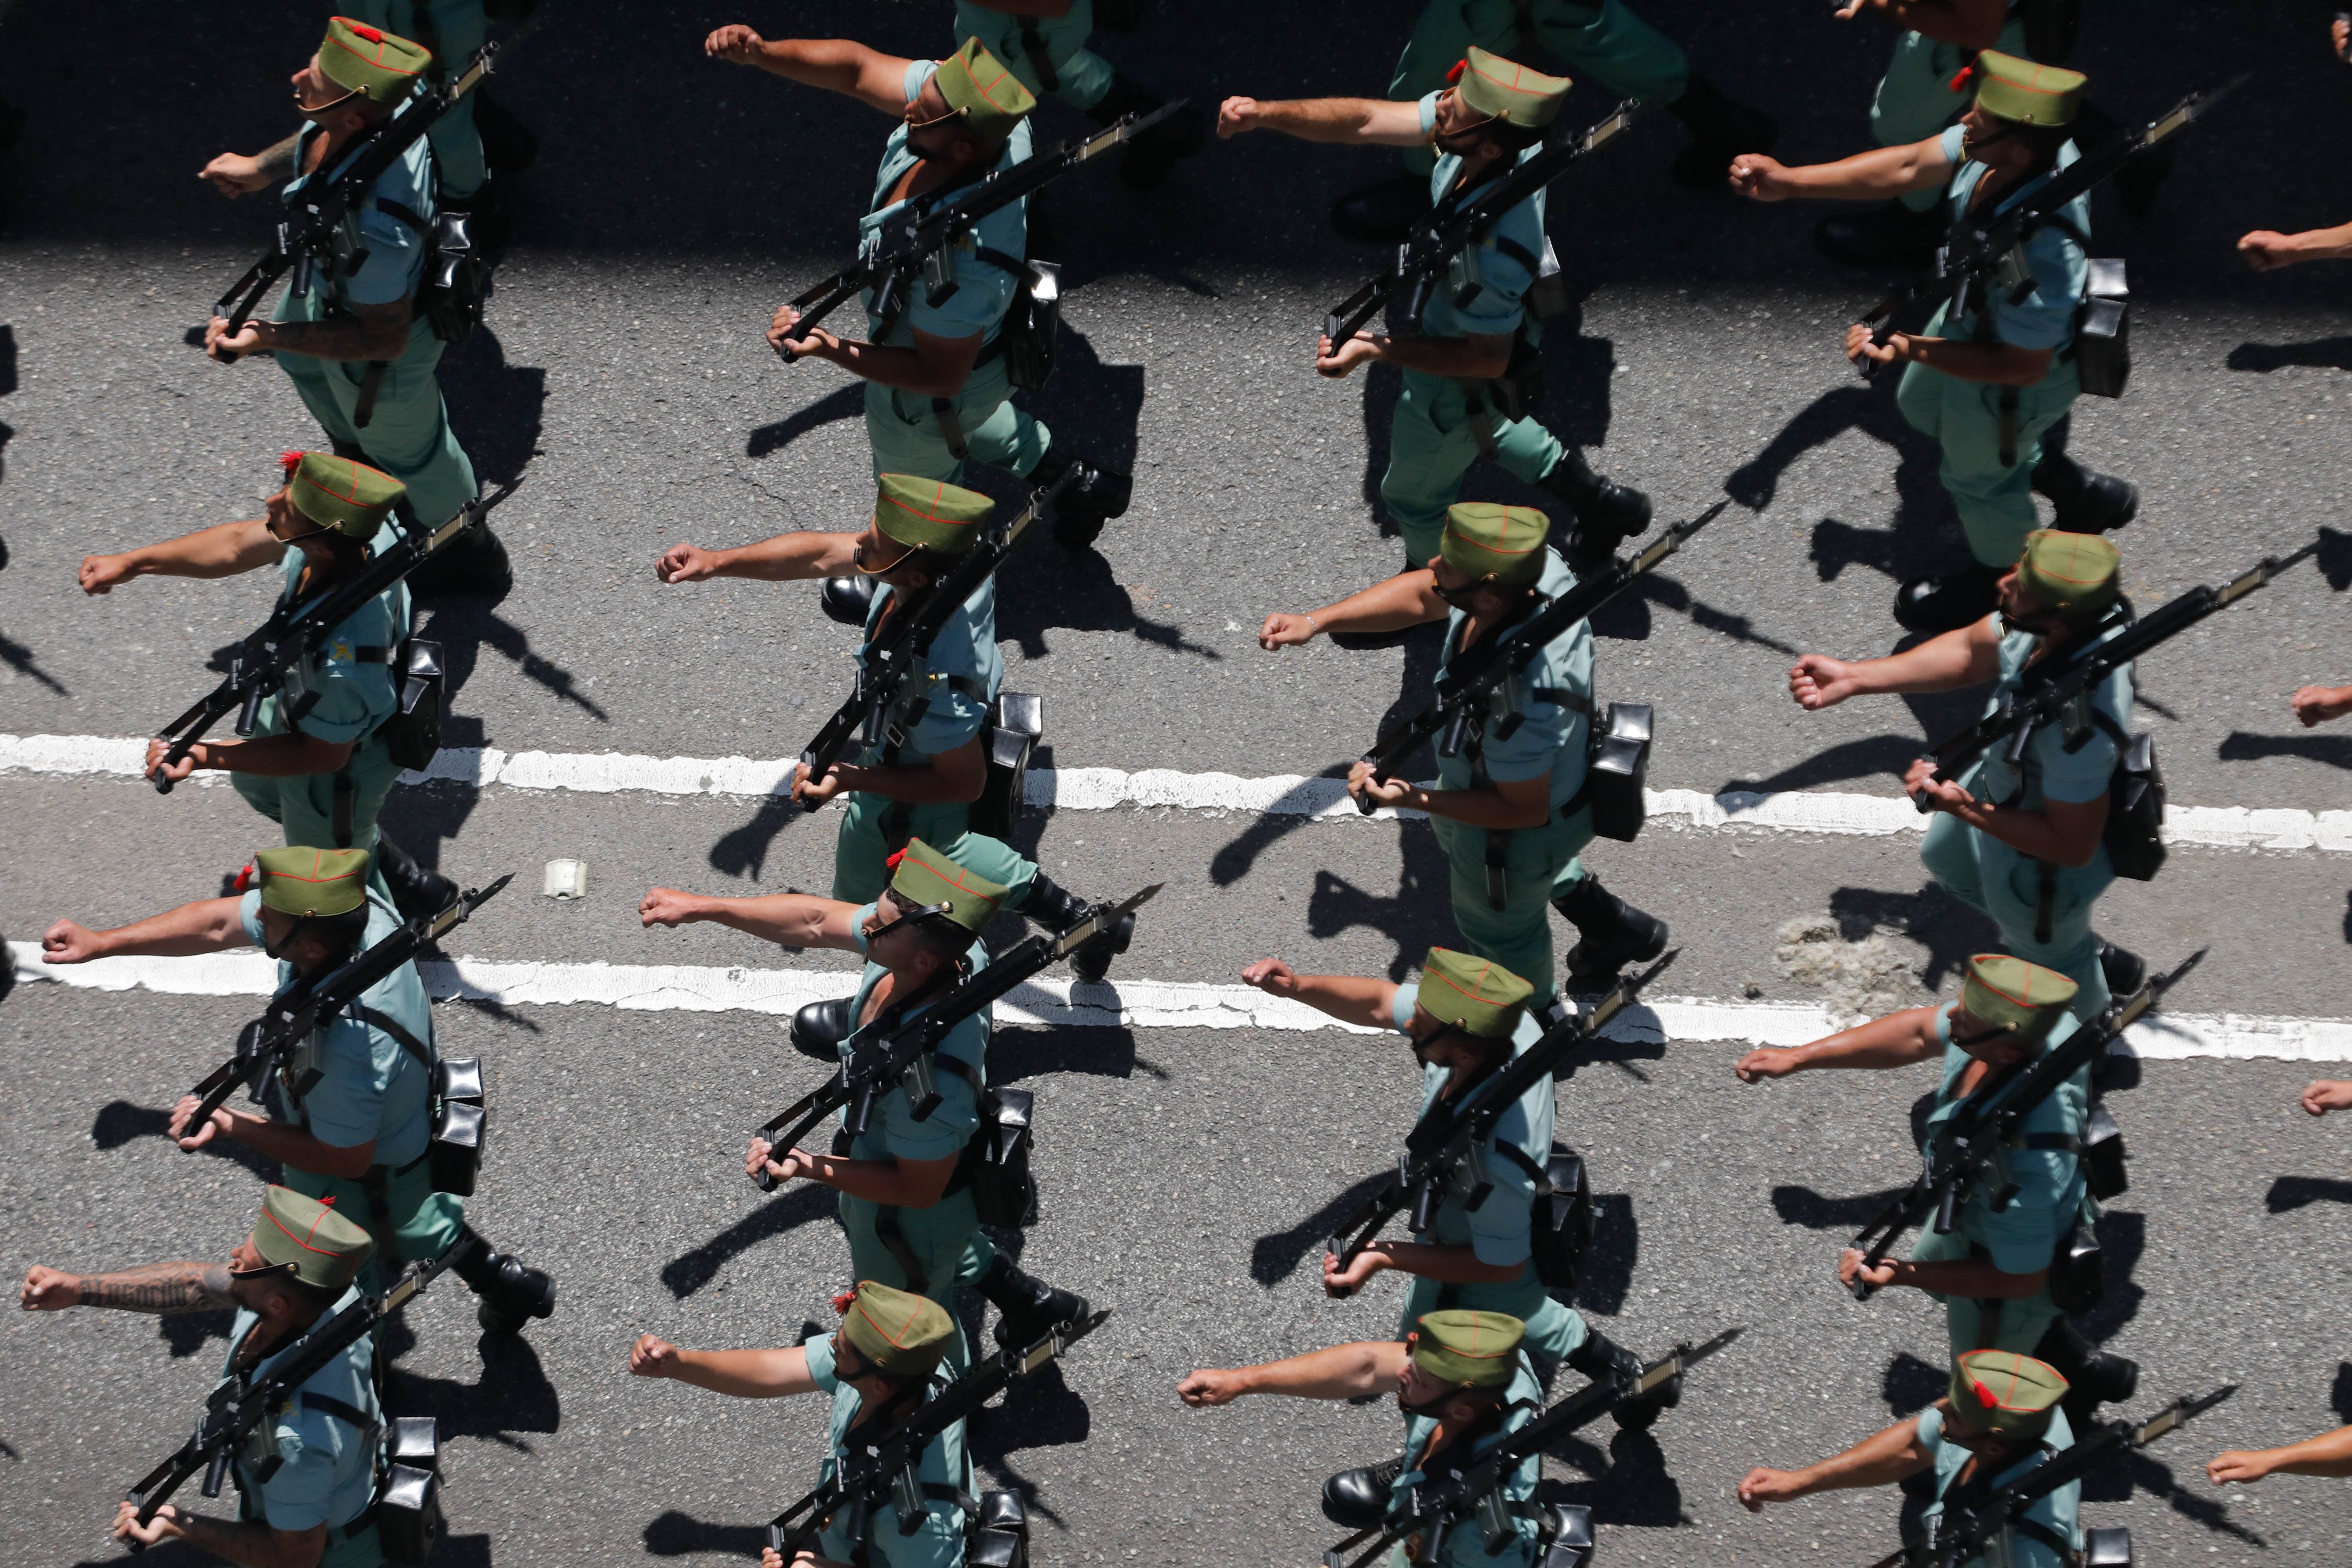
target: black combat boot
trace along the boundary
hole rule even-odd
[[[1372,243],[1397,243],[1431,211],[1429,175],[1404,174],[1357,188],[1342,195],[1329,210],[1329,223],[1343,237]]]
[[[1774,120],[1759,110],[1728,99],[1706,78],[1695,71],[1689,77],[1685,93],[1666,108],[1690,130],[1693,140],[1678,153],[1671,168],[1677,184],[1695,189],[1727,186],[1729,163],[1742,153],[1768,153],[1777,142],[1778,129]]]
[[[2063,445],[2053,446],[2045,438],[2043,454],[2029,475],[2032,490],[2053,502],[2055,528],[2066,532],[2100,533],[2122,528],[2136,519],[2139,498],[2136,486],[2119,478],[2092,470],[2071,457]]]
[[[1629,1391],[1637,1382],[1644,1367],[1641,1358],[1626,1348],[1619,1346],[1596,1331],[1589,1331],[1585,1342],[1565,1358],[1570,1367],[1596,1383],[1610,1381]],[[1662,1411],[1679,1405],[1683,1381],[1678,1375],[1644,1396],[1621,1398],[1612,1410],[1612,1418],[1621,1429],[1642,1432],[1653,1426]]]
[[[1906,581],[1899,588],[1894,609],[1895,619],[1908,631],[1937,634],[1971,625],[1994,611],[1998,605],[1997,586],[2002,569],[1975,563],[1960,572],[1938,578],[1917,578]]]
[[[1566,555],[1571,567],[1582,574],[1605,565],[1625,539],[1638,536],[1649,529],[1653,514],[1650,501],[1643,492],[1603,477],[1592,469],[1579,448],[1565,445],[1559,461],[1539,482],[1540,488],[1560,497],[1570,509],[1574,525]]]
[[[1606,892],[1596,876],[1588,873],[1566,893],[1552,900],[1553,907],[1578,930],[1580,938],[1567,957],[1568,974],[1561,990],[1578,994],[1597,993],[1615,982],[1623,967],[1654,960],[1664,951],[1670,934],[1667,923]]]
[[[840,1061],[839,1045],[853,1031],[852,995],[810,1003],[796,1010],[787,1036],[793,1048],[803,1055],[832,1067]]]
[[[439,914],[458,898],[460,890],[454,880],[423,866],[380,829],[373,857],[396,908],[404,919],[428,918]]]
[[[1178,161],[1197,154],[1204,144],[1209,128],[1206,114],[1200,107],[1189,104],[1128,142],[1118,170],[1120,180],[1132,190],[1150,189],[1163,182]],[[1160,108],[1166,100],[1144,89],[1122,72],[1116,72],[1103,99],[1086,112],[1098,124],[1107,126],[1132,112],[1147,112]]]
[[[1064,889],[1041,870],[1034,874],[1020,912],[1047,931],[1058,933],[1084,921],[1097,906]],[[1102,983],[1114,957],[1129,950],[1135,928],[1135,913],[1130,911],[1111,928],[1076,949],[1070,956],[1072,970],[1083,983]]]
[[[2088,1431],[2100,1404],[2126,1404],[2136,1394],[2140,1370],[2137,1362],[2101,1350],[2065,1316],[2060,1316],[2052,1324],[2033,1352],[2034,1357],[2046,1363],[2066,1379],[2070,1389],[2062,1403],[2072,1426],[2078,1432]]]
[[[1814,244],[1824,256],[1842,264],[1864,268],[1924,265],[1931,259],[1950,226],[1937,206],[1916,212],[1895,200],[1860,214],[1841,214],[1822,218],[1814,227]]]
[[[839,624],[863,628],[870,613],[875,593],[875,578],[866,575],[858,574],[824,579],[820,591],[821,610],[828,618]]]
[[[1019,1349],[1034,1343],[1057,1326],[1089,1315],[1089,1303],[1076,1294],[1052,1287],[1015,1268],[1008,1258],[1000,1253],[977,1286],[979,1292],[999,1310],[999,1320],[992,1333],[1000,1347]]]
[[[2099,938],[2097,956],[2103,976],[2112,994],[2118,1000],[2136,994],[2146,981],[2147,966],[2141,956]]]
[[[1091,547],[1108,521],[1123,515],[1130,500],[1131,483],[1129,476],[1092,464],[1057,447],[1050,448],[1025,478],[1034,488],[1050,488],[1075,468],[1077,479],[1053,509],[1053,533],[1057,543],[1073,552]]]
[[[486,1333],[498,1334],[517,1333],[528,1320],[550,1318],[555,1307],[555,1289],[548,1274],[497,1251],[468,1226],[463,1227],[456,1246],[463,1250],[454,1268],[478,1298],[478,1321]]]
[[[1393,1485],[1401,1474],[1403,1461],[1402,1456],[1377,1465],[1346,1469],[1328,1478],[1322,1491],[1322,1510],[1328,1521],[1349,1531],[1362,1530],[1381,1524],[1386,1517]]]

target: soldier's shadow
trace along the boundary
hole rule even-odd
[[[1998,929],[1988,917],[1953,899],[1930,880],[1910,894],[1878,889],[1841,887],[1831,894],[1830,910],[1843,940],[1859,941],[1876,929],[1888,928],[1928,949],[1928,959],[1920,971],[1919,984],[1932,994],[1940,994],[1946,984],[1958,975],[1969,956],[1998,947]]]
[[[37,657],[31,649],[4,636],[0,636],[0,661],[19,674],[31,678],[58,696],[71,696],[68,689],[39,667]],[[0,425],[0,444],[5,444],[6,427]],[[5,564],[5,554],[0,552],[0,564]]]
[[[1258,1285],[1270,1289],[1291,1277],[1311,1255],[1319,1261],[1321,1246],[1333,1235],[1336,1226],[1387,1179],[1388,1173],[1382,1172],[1364,1177],[1329,1199],[1296,1226],[1258,1237],[1252,1246],[1250,1273]]]
[[[803,1184],[772,1198],[707,1241],[663,1265],[659,1277],[675,1300],[684,1300],[709,1285],[730,1260],[765,1241],[834,1215],[835,1206],[833,1195],[825,1188]]]
[[[753,460],[770,456],[814,429],[845,419],[862,416],[864,406],[864,382],[853,381],[781,420],[754,428],[747,437],[745,454]]]
[[[1548,1447],[1546,1455],[1574,1468],[1587,1479],[1546,1478],[1538,1493],[1541,1502],[1581,1505],[1590,1508],[1594,1524],[1666,1529],[1693,1523],[1684,1506],[1679,1483],[1668,1470],[1663,1450],[1652,1433],[1618,1430],[1607,1438],[1606,1451],[1582,1436],[1571,1435]]]
[[[2352,336],[2341,335],[2300,343],[2287,344],[2266,344],[2251,342],[2242,342],[2230,351],[2223,363],[2231,371],[2267,374],[2288,366],[2352,370]]]
[[[464,342],[446,351],[439,374],[450,422],[479,475],[518,479],[541,450],[546,397],[546,370],[509,364],[497,333],[484,323]]]
[[[1165,587],[1146,584],[1123,585],[1117,582],[1109,561],[1097,550],[1067,551],[1037,530],[1018,543],[1000,571],[997,606],[998,639],[1018,645],[1023,659],[1038,659],[1055,651],[1049,634],[1056,629],[1123,633],[1164,650],[1220,661],[1223,655],[1192,640],[1173,619],[1155,618],[1144,612],[1156,599],[1166,608],[1181,584]],[[1008,669],[1006,686],[1018,689],[1019,676]],[[1129,523],[1114,520],[1105,537]],[[1007,506],[1024,504],[1020,497],[1005,500]]]
[[[1725,780],[1716,793],[1748,792],[1764,794],[1807,789],[1859,779],[1900,778],[1921,752],[1920,741],[1909,734],[1890,733],[1834,744],[1821,752],[1765,777],[1741,776]]]
[[[1811,552],[1821,582],[1833,582],[1849,565],[1863,565],[1896,579],[1958,567],[1967,556],[1954,510],[1938,479],[1939,448],[1933,439],[1911,428],[1895,406],[1891,390],[1852,382],[1825,392],[1785,423],[1761,452],[1726,479],[1725,491],[1742,505],[1760,512],[1771,504],[1784,478],[1803,458],[1851,430],[1859,430],[1888,447],[1895,457],[1896,522],[1892,530],[1864,530],[1831,517],[1816,523]]]
[[[2265,735],[2233,730],[2217,747],[2217,756],[2223,761],[2246,761],[2277,757],[2290,757],[2312,761],[2340,769],[2352,769],[2352,736],[2307,734]]]
[[[712,1554],[739,1559],[758,1557],[767,1542],[765,1524],[730,1525],[702,1521],[677,1509],[664,1511],[644,1528],[640,1538],[646,1553],[658,1557]]]
[[[1049,1027],[1008,1026],[992,1031],[989,1049],[989,1079],[992,1084],[1010,1084],[1045,1075],[1069,1073],[1120,1079],[1132,1078],[1139,1069],[1150,1078],[1166,1080],[1168,1070],[1139,1056],[1133,1029],[1121,1026],[1059,1026]]]
[[[169,1139],[170,1112],[141,1106],[118,1099],[103,1106],[95,1115],[89,1135],[93,1147],[101,1152],[115,1150],[139,1138]],[[216,1138],[194,1152],[229,1160],[267,1183],[277,1181],[280,1165],[245,1143]]]
[[[389,1367],[383,1393],[383,1406],[390,1415],[428,1415],[436,1418],[443,1440],[455,1436],[484,1437],[525,1455],[536,1452],[532,1444],[519,1434],[554,1433],[561,1425],[561,1399],[544,1370],[538,1352],[526,1335],[481,1335],[478,1342],[482,1365],[478,1378],[471,1384],[416,1373],[397,1363],[415,1346],[415,1333],[404,1318],[386,1323],[381,1346]],[[470,1300],[461,1293],[456,1306],[470,1305]]]

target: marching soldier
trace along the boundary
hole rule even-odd
[[[2116,877],[2104,837],[2110,806],[2109,786],[2134,701],[2131,666],[2125,666],[2091,692],[2075,720],[2038,731],[2020,769],[1995,747],[1956,782],[1937,782],[1929,758],[1916,762],[1906,775],[1906,791],[1935,810],[1921,852],[1923,865],[1946,892],[1992,919],[2007,949],[2075,982],[2074,1016],[2086,1021],[2105,1009],[2113,993],[2136,991],[2145,967],[2137,956],[2098,939],[2090,927],[2094,905]],[[1998,613],[1886,658],[1848,663],[1819,655],[1802,655],[1789,676],[1792,698],[1810,712],[1863,695],[1944,691],[1993,681],[1988,713],[2012,698],[2042,661],[2071,656],[2114,636],[2128,622],[2112,614],[2121,598],[2118,552],[2098,537],[2038,530],[1997,583]]]
[[[767,336],[772,347],[831,362],[866,380],[866,417],[876,474],[895,473],[946,481],[961,479],[966,454],[1041,488],[1076,468],[1080,476],[1055,517],[1055,538],[1067,549],[1085,549],[1128,505],[1130,480],[1052,446],[1048,428],[1012,403],[1000,334],[1028,252],[1024,203],[1016,202],[983,219],[973,232],[974,249],[955,252],[957,288],[937,305],[924,289],[914,289],[901,320],[877,342],[845,339],[820,326],[796,335],[797,309],[780,306]],[[950,199],[993,171],[1010,169],[1031,154],[1028,116],[1036,100],[976,38],[941,62],[902,60],[848,40],[765,40],[745,25],[730,25],[709,35],[707,54],[849,96],[901,121],[887,141],[870,212],[860,223],[860,249],[878,244],[882,227],[914,198]],[[882,321],[869,314],[870,331],[881,333]]]
[[[1625,965],[1653,960],[1666,948],[1668,925],[1606,891],[1579,858],[1594,836],[1585,788],[1592,706],[1592,637],[1581,621],[1497,689],[1458,756],[1438,758],[1438,788],[1373,778],[1370,764],[1360,761],[1349,773],[1349,793],[1374,804],[1425,811],[1450,863],[1452,912],[1469,950],[1527,979],[1541,1010],[1558,995],[1547,903],[1579,931],[1580,940],[1568,954],[1567,990],[1582,994],[1604,988]],[[1270,614],[1260,629],[1260,647],[1270,651],[1306,643],[1319,633],[1389,631],[1444,620],[1446,649],[1433,679],[1441,682],[1454,654],[1508,628],[1575,583],[1567,563],[1545,542],[1550,524],[1543,513],[1527,508],[1466,502],[1450,507],[1442,542],[1428,563],[1308,614]]]
[[[422,866],[379,831],[378,814],[400,772],[382,731],[399,706],[395,659],[411,629],[411,594],[405,583],[395,584],[335,627],[327,640],[296,664],[285,690],[264,699],[253,739],[199,741],[180,762],[163,767],[167,742],[150,740],[146,770],[177,782],[199,769],[226,771],[241,797],[284,829],[288,842],[371,851],[379,885],[406,913],[437,913],[457,894],[454,882]],[[100,596],[136,577],[156,575],[211,579],[278,566],[282,607],[314,601],[400,539],[391,515],[409,493],[398,479],[351,458],[321,453],[289,453],[284,459],[284,485],[266,500],[263,519],[222,524],[127,552],[84,557],[78,576],[84,593]]]
[[[1361,331],[1344,345],[1318,340],[1317,373],[1335,379],[1370,361],[1399,366],[1404,382],[1391,417],[1390,464],[1381,481],[1381,498],[1403,535],[1409,571],[1435,553],[1445,514],[1471,465],[1482,458],[1559,497],[1576,521],[1570,558],[1580,564],[1595,561],[1650,525],[1651,505],[1643,493],[1597,475],[1581,454],[1528,414],[1505,414],[1524,405],[1513,380],[1532,361],[1541,331],[1524,303],[1546,256],[1544,192],[1539,191],[1500,218],[1454,266],[1460,276],[1433,293],[1418,332],[1396,335]],[[1440,154],[1427,183],[1432,200],[1464,202],[1537,151],[1570,84],[1473,47],[1458,80],[1411,100],[1227,99],[1217,129],[1223,138],[1266,128],[1317,142],[1433,146]],[[1469,279],[1476,280],[1469,306],[1456,295]]]
[[[1350,1294],[1391,1268],[1413,1276],[1398,1324],[1402,1334],[1432,1313],[1458,1309],[1506,1314],[1525,1325],[1524,1349],[1549,1369],[1563,1362],[1591,1379],[1639,1376],[1641,1358],[1592,1330],[1580,1314],[1550,1296],[1535,1268],[1530,1218],[1536,1186],[1550,1153],[1554,1114],[1552,1081],[1546,1078],[1502,1114],[1487,1143],[1479,1169],[1490,1188],[1472,1205],[1474,1184],[1466,1165],[1451,1178],[1430,1230],[1409,1240],[1377,1239],[1347,1266],[1327,1251],[1321,1275],[1326,1289]],[[1532,986],[1491,961],[1433,946],[1417,982],[1401,985],[1379,979],[1297,973],[1278,959],[1262,959],[1243,970],[1243,980],[1271,994],[1293,998],[1352,1026],[1396,1030],[1407,1037],[1424,1081],[1420,1117],[1460,1099],[1539,1039],[1543,1031],[1528,1010]],[[1662,1398],[1622,1405],[1621,1426],[1647,1425],[1679,1400],[1679,1384],[1670,1384]]]
[[[1148,113],[1166,102],[1086,47],[1097,23],[1095,0],[957,0],[954,23],[957,40],[977,39],[1034,95],[1053,96],[1106,127],[1131,113]],[[1178,161],[1197,154],[1206,139],[1206,115],[1189,106],[1129,142],[1120,160],[1119,176],[1131,189],[1147,190],[1162,183]]]
[[[2052,1299],[2048,1270],[2074,1226],[2096,1214],[2078,1154],[2090,1117],[2087,1067],[2025,1116],[2021,1146],[2000,1152],[2000,1194],[1980,1184],[1959,1208],[1951,1233],[1925,1232],[1909,1259],[1868,1266],[1859,1248],[1845,1248],[1839,1264],[1839,1282],[1916,1288],[1943,1301],[1953,1353],[1991,1349],[2032,1353],[2061,1368],[2083,1415],[2101,1402],[2126,1402],[2137,1388],[2137,1363],[2096,1349]],[[2067,1008],[2077,988],[2067,977],[2015,957],[1980,953],[1970,959],[1958,1002],[1897,1012],[1799,1047],[1754,1049],[1735,1065],[1740,1081],[1752,1084],[1807,1071],[1841,1068],[1893,1069],[1940,1058],[1943,1073],[1925,1130],[1928,1139],[1948,1123],[1990,1074],[2043,1056],[2082,1026]]]
[[[189,1125],[199,1100],[184,1095],[174,1107],[168,1131],[184,1150],[233,1139],[281,1163],[286,1184],[364,1228],[375,1246],[361,1283],[377,1292],[408,1262],[436,1257],[471,1242],[454,1268],[480,1299],[477,1316],[487,1332],[510,1333],[554,1310],[555,1289],[548,1274],[496,1251],[467,1224],[461,1197],[435,1190],[428,1157],[437,1053],[428,1000],[412,962],[397,968],[308,1042],[307,1061],[320,1076],[299,1093],[275,1073],[265,1082],[265,1116],[221,1108],[203,1125]],[[254,888],[239,896],[201,900],[112,930],[92,931],[68,919],[55,922],[42,936],[44,963],[68,964],[120,955],[189,955],[257,945],[278,960],[278,985],[318,980],[394,933],[399,917],[369,886],[366,852],[293,847],[261,850],[253,860]]]
[[[855,1290],[835,1300],[843,1322],[837,1331],[791,1349],[708,1351],[684,1350],[646,1332],[632,1347],[629,1368],[635,1376],[676,1380],[730,1397],[757,1399],[824,1393],[832,1399],[828,1457],[819,1475],[832,1479],[863,1426],[878,1419],[886,1426],[924,1401],[959,1336],[949,1312],[934,1300],[862,1279]],[[851,1540],[838,1514],[819,1538],[820,1557],[797,1559],[802,1567],[856,1563],[877,1568],[954,1568],[964,1562],[968,1520],[963,1504],[978,1491],[966,1449],[964,1424],[948,1426],[921,1453],[919,1473],[925,1513],[914,1531],[901,1531],[886,1510],[870,1519],[864,1539]],[[772,1548],[762,1551],[763,1568],[790,1568]]]
[[[1862,323],[1848,328],[1846,356],[1872,366],[1904,366],[1896,401],[1906,421],[1941,445],[1941,479],[1956,507],[1976,564],[1952,576],[1908,580],[1898,592],[1895,616],[1907,630],[1934,632],[1966,626],[1994,607],[1994,585],[2036,523],[2034,492],[2052,500],[2061,531],[2089,533],[2121,528],[2137,515],[2137,488],[2051,450],[2044,435],[2068,415],[2080,385],[2072,351],[2075,317],[2087,276],[2088,201],[2080,196],[2026,241],[2016,278],[1989,289],[1990,299],[1954,321],[1940,307],[1921,332],[1892,332],[1883,346]],[[1979,57],[1976,100],[1960,123],[1927,139],[1817,165],[1790,168],[1761,155],[1744,155],[1732,163],[1732,184],[1742,194],[1765,202],[1801,196],[1858,200],[1948,188],[1950,218],[1992,211],[2025,196],[2076,157],[2070,132],[2085,78],[1989,50]]]
[[[994,620],[994,577],[989,577],[946,623],[924,657],[919,679],[910,679],[889,721],[905,738],[862,750],[857,763],[835,764],[814,779],[804,763],[795,768],[793,799],[811,812],[840,795],[848,797],[838,835],[832,897],[853,906],[875,900],[888,881],[890,858],[915,837],[939,846],[950,859],[1004,887],[1006,905],[1058,931],[1083,919],[1087,908],[1000,839],[970,829],[971,807],[986,786],[986,721],[1003,677]],[[869,644],[894,615],[919,615],[934,584],[975,546],[993,504],[985,495],[938,481],[885,473],[869,525],[860,532],[789,532],[747,547],[713,551],[685,542],[670,547],[656,565],[657,577],[667,584],[729,577],[770,581],[827,579],[827,608],[858,596],[843,589],[873,584],[863,612]],[[1132,937],[1131,915],[1118,930],[1073,955],[1082,979],[1098,982]]]
[[[413,38],[434,58],[426,76],[436,86],[445,86],[487,42],[489,18],[484,0],[350,0],[354,20],[402,37]],[[437,195],[443,209],[479,215],[499,193],[492,168],[492,156],[536,151],[532,138],[495,109],[490,111],[520,146],[489,151],[476,119],[477,100],[483,98],[487,88],[478,87],[446,110],[427,133],[437,175]],[[512,165],[501,161],[501,172]]]
[[[1947,1395],[1916,1416],[1907,1417],[1841,1453],[1793,1472],[1756,1467],[1738,1484],[1739,1501],[1750,1511],[1824,1491],[1892,1485],[1932,1470],[1936,1500],[1926,1512],[1930,1519],[1939,1516],[1958,1488],[1990,1489],[2022,1479],[2075,1441],[2062,1405],[2068,1385],[2053,1368],[2022,1355],[2002,1351],[1973,1351],[1957,1358]],[[1962,1568],[2063,1568],[2080,1560],[2080,1482],[2068,1482],[2037,1500]]]
[[[1018,1270],[984,1233],[961,1168],[966,1146],[978,1124],[991,1019],[984,1010],[956,1023],[931,1058],[942,1103],[919,1121],[903,1085],[878,1098],[868,1131],[853,1142],[840,1135],[828,1153],[778,1148],[755,1136],[747,1153],[746,1173],[783,1182],[799,1176],[835,1189],[855,1275],[929,1297],[952,1311],[954,1284],[970,1284],[1000,1310],[995,1336],[1002,1345],[1029,1345],[1058,1323],[1087,1315],[1086,1301]],[[989,963],[979,935],[1000,906],[1005,891],[917,839],[898,858],[890,887],[866,908],[802,894],[733,902],[734,908],[696,912],[685,895],[654,889],[640,907],[643,923],[673,925],[709,918],[781,943],[856,951],[867,962],[845,1009],[821,1004],[794,1019],[793,1043],[805,1053],[831,1062],[844,1058],[849,1030],[879,1023],[886,1028],[919,1015],[943,991]],[[958,1331],[953,1360],[960,1371],[968,1357]]]
[[[178,1539],[234,1563],[320,1564],[323,1568],[372,1568],[385,1562],[375,1518],[381,1410],[373,1373],[371,1342],[365,1335],[304,1381],[233,1461],[240,1516],[234,1522],[164,1503],[142,1527],[133,1502],[118,1503],[112,1534],[134,1549]],[[79,1306],[164,1314],[236,1310],[223,1379],[242,1372],[263,1377],[319,1322],[361,1300],[359,1279],[373,1247],[368,1235],[339,1210],[284,1186],[269,1186],[250,1235],[222,1262],[161,1262],[121,1272],[75,1277],[41,1265],[29,1269],[19,1298],[25,1310],[58,1310]]]
[[[205,351],[223,363],[270,350],[341,457],[363,459],[405,484],[417,514],[434,527],[455,516],[478,491],[474,468],[451,428],[436,374],[445,346],[415,303],[429,258],[436,207],[431,153],[421,140],[386,171],[335,237],[333,266],[319,268],[306,294],[289,287],[275,320],[254,319],[232,335],[226,319],[215,315],[206,330]],[[331,19],[319,50],[292,80],[304,127],[260,155],[221,154],[200,175],[233,199],[282,179],[289,195],[310,180],[338,178],[408,99],[434,62],[428,51],[404,38],[341,16]],[[436,563],[436,578],[494,596],[511,585],[507,557],[491,534],[469,534],[465,557]]]
[[[1541,53],[1556,58],[1618,96],[1662,107],[1683,121],[1692,139],[1673,163],[1674,178],[1686,187],[1706,188],[1719,181],[1732,156],[1742,152],[1769,152],[1777,141],[1777,127],[1767,115],[1726,97],[1709,79],[1693,69],[1680,47],[1644,22],[1620,0],[1584,5],[1574,0],[1428,0],[1399,60],[1387,97],[1410,102],[1444,86],[1474,50],[1524,60]],[[1349,237],[1394,241],[1427,210],[1432,195],[1423,186],[1433,153],[1425,148],[1405,154],[1406,174],[1347,194],[1332,209],[1332,225]]]

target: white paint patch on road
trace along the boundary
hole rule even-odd
[[[419,965],[427,990],[437,999],[468,999],[507,1005],[605,1005],[623,1010],[755,1013],[785,1017],[805,1003],[838,995],[852,983],[847,971],[488,961],[467,957]],[[1244,1028],[1380,1033],[1338,1022],[1301,1004],[1234,984],[1121,979],[1097,985],[1048,978],[1019,985],[996,1010],[1002,1023],[1158,1028]],[[2318,1062],[2352,1061],[2352,1020],[2169,1014],[2135,1026],[2126,1038],[2133,1053],[2149,1058],[2273,1058]],[[1820,1038],[1838,1026],[1824,1008],[1812,1003],[1665,998],[1628,1009],[1605,1032],[1606,1038],[1633,1044],[1715,1042],[1787,1047]],[[166,994],[267,996],[276,984],[276,963],[253,951],[177,958],[112,958],[65,968],[42,964],[37,942],[8,943],[17,979],[117,992],[142,989]]]

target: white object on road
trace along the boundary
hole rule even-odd
[[[576,859],[560,858],[547,862],[544,871],[543,894],[548,897],[569,900],[584,897],[586,876],[585,863]]]

